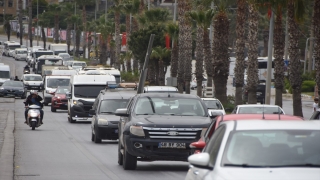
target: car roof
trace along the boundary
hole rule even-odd
[[[278,114],[242,114],[230,114],[226,115],[217,117],[217,120],[220,121],[221,121],[221,118],[223,121],[240,120],[276,120],[303,120],[303,118],[297,116]]]
[[[240,107],[279,107],[282,108],[280,106],[274,105],[260,104],[244,104],[242,105],[238,105],[238,109]]]
[[[213,98],[200,98],[203,100],[217,100],[219,99]]]
[[[242,121],[229,121],[223,122],[229,126],[233,126],[233,130],[234,129],[238,131],[245,130],[320,130],[320,121],[280,121],[274,120],[270,121],[260,120],[254,121],[248,120],[244,120]]]
[[[144,87],[144,90],[149,91],[177,91],[179,90],[175,87],[169,86],[148,86]]]
[[[170,94],[170,97],[175,98],[196,98],[198,99],[199,97],[195,95],[189,94],[172,93],[171,93],[143,93],[138,95],[141,97],[168,97]]]
[[[22,76],[37,76],[42,77],[40,74],[25,74]]]
[[[109,99],[129,99],[135,95],[136,93],[136,91],[109,91],[109,90],[107,91],[103,90],[99,92],[101,93],[100,97],[100,100]]]

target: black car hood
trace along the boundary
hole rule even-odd
[[[158,126],[165,127],[171,127],[173,126],[178,128],[179,127],[201,127],[205,125],[207,125],[211,123],[211,119],[209,117],[189,116],[179,116],[159,115],[135,115],[134,117],[133,115],[133,120],[132,124],[140,125],[148,127],[154,127]]]
[[[24,87],[20,87],[8,86],[2,86],[3,88],[7,90],[7,89],[12,90],[19,90],[24,89]]]

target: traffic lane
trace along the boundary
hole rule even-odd
[[[91,140],[91,132],[90,123],[80,123],[70,124],[67,120],[67,115],[66,111],[59,111],[55,113],[50,112],[50,109],[47,105],[44,110],[44,125],[34,131],[22,122],[24,121],[23,108],[18,101],[16,111],[17,113],[16,120],[16,135],[17,143],[15,163],[20,168],[16,168],[16,175],[17,179],[105,179],[149,179],[184,179],[188,168],[188,162],[138,162],[138,167],[136,171],[125,171],[122,167],[117,164],[117,142],[111,141],[105,141],[101,144],[94,144]]]
[[[13,58],[12,57],[2,56],[2,63],[6,64],[10,66],[11,73],[11,77],[18,76],[19,80],[23,74],[23,69],[24,67],[27,63],[24,61],[17,61]]]

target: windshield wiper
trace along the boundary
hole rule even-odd
[[[236,167],[252,168],[260,168],[269,167],[267,166],[253,165],[245,164],[223,164],[223,166]]]
[[[73,94],[76,96],[83,97],[87,97],[87,96],[79,94]]]
[[[143,114],[135,114],[138,115],[156,115],[153,113],[145,113]]]
[[[291,164],[283,165],[269,166],[272,167],[313,167],[320,168],[320,164],[304,163],[306,164]]]
[[[99,112],[102,113],[114,114],[114,112]]]

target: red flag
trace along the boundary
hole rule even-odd
[[[126,32],[123,32],[122,35],[122,44],[123,46],[126,45],[127,41],[126,43]]]
[[[166,34],[165,37],[166,48],[169,49],[170,49],[170,38],[168,34]]]
[[[270,20],[272,13],[272,9],[270,7],[268,10],[268,14],[267,15]]]

